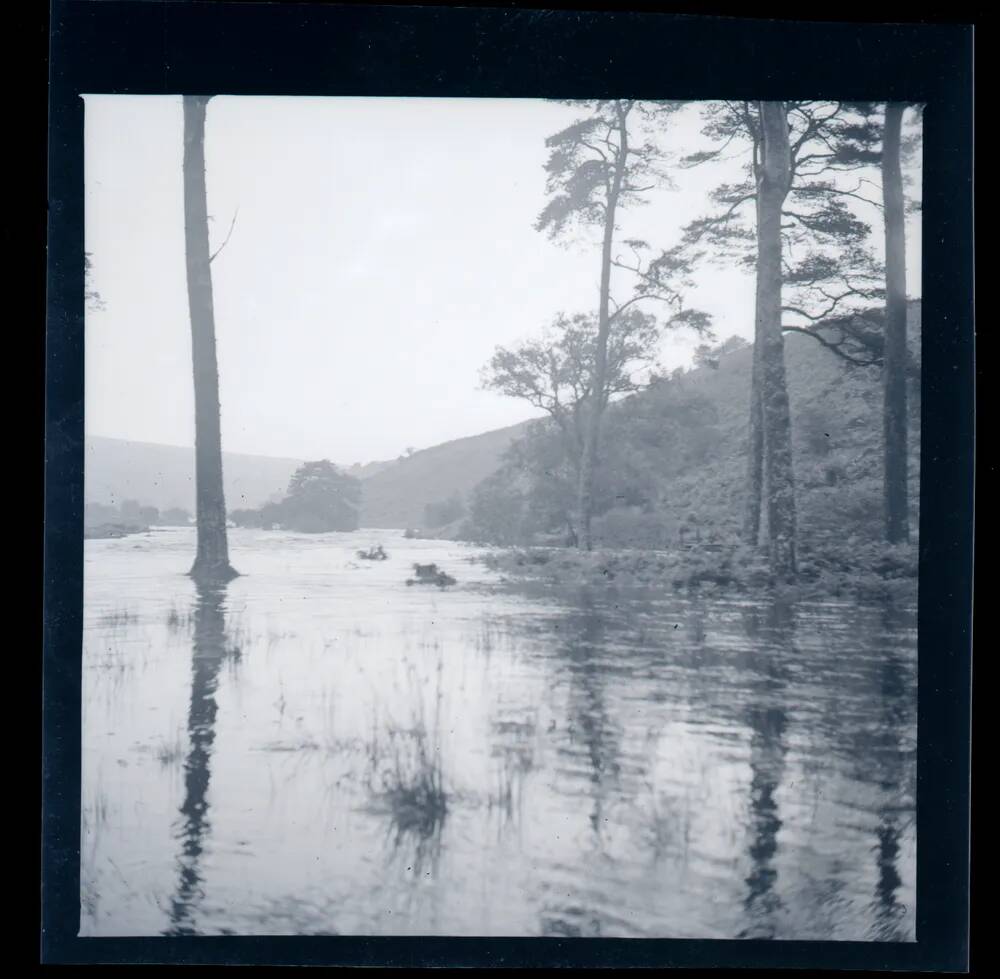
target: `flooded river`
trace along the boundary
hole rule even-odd
[[[231,561],[243,575],[218,592],[198,591],[186,574],[194,552],[193,529],[156,529],[143,536],[86,542],[80,934],[110,936],[163,934],[589,936],[913,941],[915,920],[916,616],[912,608],[680,598],[508,584],[475,560],[482,549],[379,532],[317,536],[231,530]],[[414,562],[435,562],[458,580],[452,588],[406,585]],[[358,561],[356,550],[383,542],[387,561]]]

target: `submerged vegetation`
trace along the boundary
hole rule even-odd
[[[172,742],[163,742],[158,745],[154,753],[156,758],[160,765],[166,768],[180,765],[185,756],[186,746],[182,738],[178,735]]]
[[[434,563],[428,564],[415,563],[413,566],[415,577],[407,579],[406,584],[410,585],[429,584],[436,585],[443,588],[457,583],[455,578],[445,572]]]
[[[97,620],[99,627],[113,632],[124,629],[138,621],[138,615],[132,609],[126,608],[116,607],[100,615]]]
[[[374,791],[377,799],[384,804],[397,828],[403,831],[414,831],[421,835],[431,835],[445,819],[448,809],[448,796],[444,788],[440,761],[428,751],[426,731],[422,729],[408,730],[390,729],[383,745],[375,750],[386,752],[388,763],[380,769]]]
[[[429,728],[426,718],[422,693],[415,672],[411,669],[408,674],[413,714],[408,725],[404,726],[389,720],[380,726],[377,716],[373,720],[371,737],[366,748],[368,763],[366,783],[376,806],[387,813],[398,833],[413,833],[422,838],[430,837],[439,831],[448,813],[449,794],[445,787],[441,738],[441,664],[439,660],[433,725]]]
[[[798,576],[793,585],[776,580],[764,556],[753,551],[738,539],[704,548],[665,550],[595,550],[588,552],[564,548],[515,548],[485,556],[484,561],[489,567],[513,578],[542,578],[560,586],[605,585],[621,589],[647,589],[685,593],[743,593],[780,589],[787,598],[809,598],[852,597],[869,600],[888,598],[912,599],[916,594],[917,566],[915,549],[909,545],[890,545],[850,538],[838,543],[829,543],[820,550],[802,549]]]

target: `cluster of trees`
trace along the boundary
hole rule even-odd
[[[907,457],[907,376],[912,367],[907,349],[903,167],[903,105],[853,102],[711,102],[697,105],[708,148],[681,158],[678,167],[706,166],[743,156],[742,180],[719,184],[710,196],[713,211],[682,228],[679,241],[656,253],[646,241],[621,238],[618,217],[624,209],[644,203],[647,192],[669,181],[659,138],[685,104],[612,100],[576,104],[586,113],[572,125],[548,139],[548,201],[536,225],[556,237],[582,227],[595,227],[601,240],[595,311],[558,315],[542,337],[512,350],[499,348],[483,372],[484,385],[543,409],[552,419],[547,439],[558,432],[558,479],[575,484],[575,505],[564,521],[569,542],[590,550],[599,470],[611,469],[612,440],[600,437],[610,401],[653,381],[656,348],[663,330],[685,328],[710,337],[710,319],[684,302],[695,271],[705,262],[742,262],[756,274],[756,302],[743,536],[754,547],[765,539],[772,570],[781,579],[796,575],[797,513],[791,427],[784,358],[784,335],[789,332],[805,334],[849,365],[881,365],[883,378],[883,535],[892,544],[908,540]],[[872,249],[873,223],[861,215],[880,214],[886,263],[876,261]],[[697,356],[711,367],[710,347],[700,347]],[[477,499],[481,506],[490,489],[486,485]]]
[[[281,501],[268,503],[259,508],[234,510],[229,516],[237,526],[269,529],[273,527],[306,533],[320,533],[334,531],[349,531],[357,529],[361,495],[360,481],[344,472],[328,460],[306,462],[296,470],[290,481],[286,495]]]
[[[669,499],[674,478],[700,465],[717,450],[722,437],[715,403],[686,384],[680,376],[653,378],[641,397],[623,400],[604,414],[599,445],[601,464],[595,468],[590,495],[592,537],[617,546],[666,547],[676,540],[682,528],[672,514]],[[580,546],[579,481],[582,436],[575,431],[571,440],[557,422],[541,420],[511,446],[500,469],[477,486],[473,493],[466,535],[473,539],[509,545],[535,541]]]
[[[717,544],[727,553],[753,553],[739,546],[745,520],[747,409],[754,351],[744,339],[732,338],[719,344],[703,344],[693,366],[653,378],[639,393],[612,403],[604,417],[595,482],[593,527],[595,547],[640,549]],[[785,348],[795,464],[799,570],[808,573],[815,555],[853,539],[876,546],[883,537],[881,435],[882,393],[878,366],[858,367],[823,351],[809,339],[793,335]],[[572,544],[577,505],[573,473],[555,422],[541,420],[507,452],[500,471],[477,487],[469,497],[469,518],[457,529],[464,540],[513,545]],[[909,304],[913,359],[919,356],[920,305]],[[910,425],[919,433],[919,390],[915,378],[910,380]],[[914,504],[919,464],[919,437],[911,439],[910,473]]]
[[[183,508],[173,507],[161,510],[154,506],[141,505],[137,500],[123,500],[118,506],[93,502],[85,504],[84,515],[85,526],[93,526],[103,524],[119,524],[148,527],[152,525],[169,526],[188,526],[191,521],[191,514]]]

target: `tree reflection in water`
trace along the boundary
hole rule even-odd
[[[615,638],[609,635],[609,613],[596,604],[591,589],[583,588],[576,594],[574,607],[560,620],[556,634],[564,638],[559,646],[559,658],[566,672],[569,684],[567,728],[570,744],[561,749],[575,754],[572,745],[583,747],[592,804],[589,820],[598,850],[603,847],[604,808],[609,794],[617,787],[620,770],[621,734],[608,708],[606,686],[610,673],[606,656],[619,648]],[[542,934],[556,936],[601,935],[601,914],[588,906],[586,895],[580,893],[569,896],[571,900],[560,907],[545,907],[542,917]]]
[[[210,780],[210,763],[214,740],[217,710],[216,693],[220,668],[227,655],[225,625],[225,585],[198,584],[194,616],[191,695],[187,726],[189,747],[184,768],[184,798],[181,808],[178,834],[181,846],[178,858],[178,887],[171,906],[169,935],[196,934],[195,916],[204,894],[200,862],[210,827],[207,796]]]
[[[878,608],[847,603],[797,603],[793,623],[759,596],[649,594],[603,584],[579,595],[572,584],[467,588],[447,599],[400,592],[406,606],[387,602],[383,583],[346,566],[364,540],[344,539],[342,563],[311,539],[269,536],[253,575],[197,600],[189,579],[152,572],[168,564],[154,549],[170,535],[150,535],[146,567],[129,543],[102,577],[88,577],[89,622],[85,648],[84,798],[127,817],[84,826],[83,871],[101,905],[83,924],[89,935],[330,930],[365,933],[594,935],[621,937],[758,937],[862,941],[914,936],[916,614],[911,606],[883,626]],[[403,766],[417,766],[407,677],[413,664],[426,710],[426,757],[436,760],[430,650],[450,669],[442,713],[449,816],[421,820],[372,796],[367,763],[373,704],[399,732]],[[228,647],[244,632],[235,599],[246,601],[244,683],[231,684]],[[301,563],[304,601],[291,602],[273,583]],[[442,566],[459,567],[464,551],[439,545]],[[105,621],[124,606],[144,610],[140,620]],[[330,588],[342,587],[352,600],[329,607]]]
[[[787,748],[785,737],[788,721],[785,705],[787,673],[786,658],[792,653],[795,622],[792,606],[776,603],[767,608],[763,623],[751,612],[747,624],[747,634],[761,637],[748,654],[748,667],[757,680],[749,682],[750,697],[745,709],[745,720],[751,731],[750,750],[750,844],[748,849],[751,865],[744,905],[750,923],[738,937],[744,938],[773,938],[775,933],[775,917],[782,907],[776,887],[777,872],[772,863],[778,847],[777,837],[782,825],[776,795],[782,779]]]
[[[568,730],[573,741],[581,743],[586,752],[592,791],[593,808],[590,815],[591,826],[599,842],[606,794],[615,781],[619,771],[619,734],[607,709],[605,687],[608,677],[607,665],[601,661],[608,648],[615,648],[615,643],[608,640],[606,615],[594,602],[593,593],[588,589],[581,589],[576,608],[570,613],[561,632],[566,637],[564,651],[570,684]]]
[[[883,609],[882,624],[885,631],[886,656],[879,668],[880,723],[871,751],[875,764],[875,777],[883,797],[875,844],[877,875],[875,891],[875,938],[879,940],[904,940],[902,920],[907,910],[897,897],[902,882],[898,869],[902,830],[899,814],[912,811],[912,800],[907,799],[909,774],[907,755],[899,734],[911,728],[911,702],[907,694],[908,689],[905,663],[892,643],[906,625],[898,610],[889,604]]]

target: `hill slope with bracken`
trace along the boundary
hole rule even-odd
[[[594,536],[601,547],[666,547],[684,534],[733,539],[740,534],[747,476],[748,411],[753,348],[743,344],[689,371],[679,372],[612,406],[602,427],[601,467],[596,478]],[[809,337],[790,332],[785,339],[785,360],[792,425],[799,530],[803,540],[855,535],[859,540],[880,540],[882,505],[882,389],[880,368],[851,365]],[[531,453],[508,460],[503,471],[477,491],[471,520],[461,528],[461,535],[487,543],[528,542],[562,530],[563,515],[576,507],[570,479],[559,486],[531,469]],[[909,307],[909,341],[913,364],[909,392],[911,528],[918,527],[920,414],[919,381],[921,306],[916,300]]]
[[[879,538],[882,518],[882,388],[880,368],[850,365],[808,337],[792,333],[785,337],[785,362],[792,426],[795,472],[800,532],[806,537],[849,531]],[[719,446],[702,463],[672,480],[664,501],[678,519],[697,512],[724,514],[734,528],[741,521],[747,462],[747,438],[752,346],[722,357],[717,368],[703,367],[687,373],[681,381],[691,392],[704,397],[715,407]],[[909,387],[909,423],[911,528],[916,532],[919,494],[920,399],[919,381],[912,378]],[[909,344],[915,364],[920,361],[921,305],[917,300],[908,306]],[[654,392],[639,396],[655,398]]]

